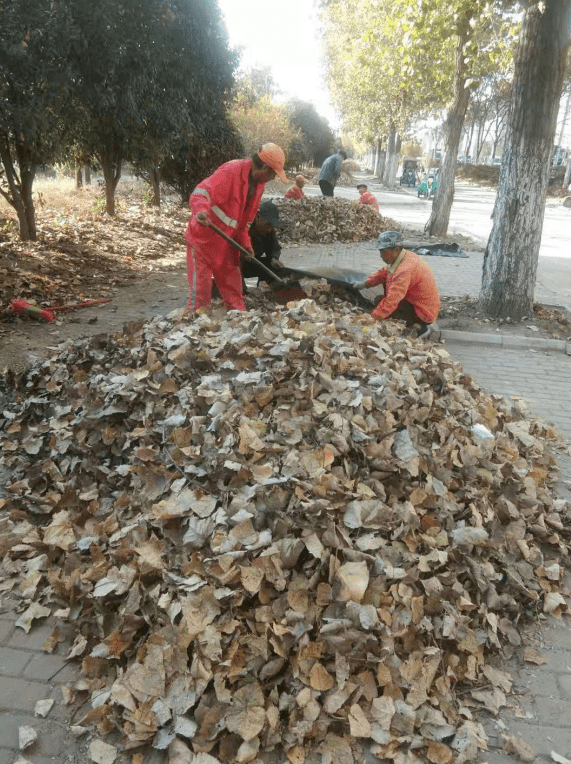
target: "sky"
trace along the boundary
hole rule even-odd
[[[317,21],[313,0],[217,0],[228,30],[231,46],[243,46],[242,63],[243,67],[269,66],[275,81],[287,99],[295,97],[313,104],[318,112],[329,121],[334,130],[340,128],[340,121],[335,111],[325,83],[325,71],[322,62],[321,44],[317,34]]]

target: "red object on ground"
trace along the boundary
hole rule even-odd
[[[12,311],[22,315],[26,315],[32,318],[46,322],[53,322],[55,319],[54,311],[66,310],[84,307],[89,307],[110,302],[112,298],[97,300],[80,303],[52,307],[43,309],[33,305],[24,300],[17,300],[12,302],[11,307]]]
[[[249,198],[249,176],[252,164],[252,159],[232,160],[222,165],[210,176],[198,184],[190,196],[189,203],[192,214],[186,233],[187,251],[187,265],[190,295],[186,311],[190,313],[210,304],[213,275],[225,305],[231,309],[246,310],[243,297],[239,255],[237,251],[207,226],[200,225],[195,219],[198,212],[205,211],[210,219],[225,233],[246,249],[252,247],[248,229],[256,215],[265,186],[262,182],[255,185]]]

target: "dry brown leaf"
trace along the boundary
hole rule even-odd
[[[503,735],[503,749],[508,753],[513,753],[520,759],[525,762],[529,762],[531,764],[535,759],[537,755],[533,748],[526,742],[514,736],[507,736]]]
[[[534,649],[530,647],[526,647],[524,650],[524,661],[538,665],[544,665],[548,663],[547,659],[542,655]]]
[[[453,752],[449,747],[442,743],[435,741],[430,741],[428,745],[427,754],[426,753],[428,760],[434,764],[450,764],[453,758]]]
[[[312,667],[309,676],[309,683],[312,688],[319,691],[327,691],[333,688],[334,684],[334,679],[324,667],[322,664],[316,661]]]
[[[342,584],[341,590],[338,597],[342,601],[352,600],[356,602],[361,602],[367,589],[369,582],[369,572],[366,562],[348,562],[341,566],[337,571],[337,575]]]
[[[352,736],[358,738],[360,737],[367,738],[371,737],[372,728],[365,714],[359,705],[355,704],[350,707],[348,718],[350,727],[350,732]]]

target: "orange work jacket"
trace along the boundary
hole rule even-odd
[[[437,319],[440,305],[440,297],[433,273],[429,266],[415,252],[405,251],[404,256],[394,273],[390,273],[389,268],[382,268],[366,280],[366,287],[372,287],[382,283],[385,287],[385,297],[370,314],[377,319],[382,319],[387,317],[395,311],[401,300],[405,299],[413,305],[419,318],[426,323],[431,323]]]
[[[361,203],[371,205],[379,213],[379,206],[377,201],[373,194],[367,190],[361,195],[360,200]]]

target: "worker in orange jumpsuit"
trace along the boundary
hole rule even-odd
[[[297,175],[295,178],[295,185],[291,186],[285,194],[285,198],[289,198],[298,200],[303,198],[304,196],[303,188],[306,182],[305,176],[301,175]]]
[[[208,226],[210,221],[250,252],[250,260],[254,255],[248,230],[255,218],[266,183],[278,176],[286,184],[287,178],[283,170],[285,156],[281,148],[272,143],[266,143],[250,159],[234,160],[222,165],[210,176],[198,184],[190,195],[189,204],[192,214],[186,231],[187,253],[187,266],[190,294],[186,312],[191,313],[210,304],[213,278],[228,309],[245,310],[239,252]]]
[[[364,281],[352,285],[359,290],[376,286],[380,284],[385,284],[385,295],[372,312],[372,317],[378,320],[389,318],[404,320],[408,326],[418,325],[418,337],[427,338],[440,330],[436,322],[440,305],[440,297],[434,276],[430,268],[418,254],[402,248],[403,235],[396,231],[387,231],[379,235],[377,242],[381,257],[388,267],[378,271]]]
[[[366,184],[360,184],[356,187],[360,194],[360,203],[370,205],[379,213],[379,206],[377,201],[375,197],[372,193],[368,191]]]

